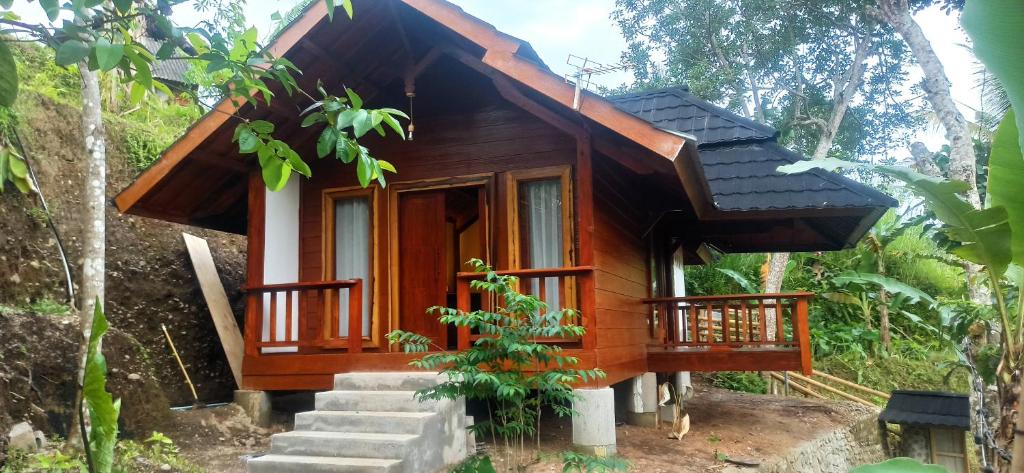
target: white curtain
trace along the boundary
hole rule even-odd
[[[685,266],[683,248],[680,246],[675,252],[672,257],[672,284],[673,282],[672,295],[675,297],[686,297],[685,276]],[[689,321],[684,310],[681,322],[677,327],[679,340],[685,340],[689,331],[688,325]]]
[[[371,283],[370,253],[372,249],[370,238],[370,208],[368,199],[360,197],[335,200],[335,279],[362,279],[363,283],[362,290],[362,336],[369,336],[371,329]],[[341,289],[339,303],[339,336],[348,336],[349,316],[348,299],[350,289]]]
[[[520,218],[525,220],[528,232],[526,235],[528,259],[525,263],[527,268],[555,268],[564,266],[562,204],[562,191],[560,179],[525,182],[520,187],[520,197],[521,203]],[[545,278],[545,294],[539,294],[539,280],[535,279],[531,280],[531,293],[539,297],[546,302],[550,311],[561,309],[557,277]]]

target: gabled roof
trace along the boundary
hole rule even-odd
[[[772,127],[758,123],[698,98],[682,86],[617,96],[608,98],[620,108],[663,128],[693,136],[697,140],[698,158],[715,206],[721,211],[746,211],[848,208],[884,208],[897,206],[898,202],[885,194],[837,174],[817,169],[798,174],[787,175],[775,171],[780,166],[807,159],[777,144],[778,132]]]
[[[970,430],[970,403],[967,395],[954,393],[921,391],[906,391],[898,390],[893,392],[885,408],[879,416],[880,420],[890,423],[915,425],[929,427],[951,427]]]

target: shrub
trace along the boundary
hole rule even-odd
[[[759,394],[763,394],[767,393],[767,382],[760,376],[756,373],[748,372],[718,372],[708,375],[708,379],[713,386],[725,389],[736,391]]]
[[[576,357],[564,355],[560,346],[537,342],[544,338],[581,338],[585,328],[575,324],[579,314],[572,310],[548,311],[545,303],[533,296],[520,294],[516,289],[517,277],[498,275],[482,261],[475,259],[468,263],[484,275],[484,279],[471,281],[471,287],[493,295],[501,302],[494,312],[481,310],[466,312],[450,308],[432,307],[427,312],[440,314],[439,319],[442,324],[466,327],[482,336],[474,342],[468,350],[447,353],[443,347],[435,347],[429,338],[414,333],[398,330],[388,333],[390,343],[400,343],[405,352],[427,352],[432,346],[442,351],[428,354],[410,363],[413,367],[447,374],[448,380],[436,386],[418,391],[417,398],[422,400],[455,399],[460,397],[485,402],[490,415],[488,420],[476,423],[472,428],[477,436],[490,435],[495,445],[501,445],[506,465],[517,470],[536,458],[526,458],[526,438],[531,437],[539,439],[539,425],[542,407],[550,408],[559,416],[572,415],[573,384],[605,377],[600,369],[585,370],[574,368],[580,363]]]

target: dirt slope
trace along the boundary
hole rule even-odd
[[[183,230],[207,238],[237,316],[241,316],[242,297],[238,289],[244,276],[244,237],[208,231],[136,217],[122,216],[110,205],[107,214],[107,313],[112,325],[148,350],[147,369],[172,405],[192,404],[191,394],[159,328],[162,322],[168,326],[203,401],[209,402],[229,400],[234,384],[180,235]],[[18,100],[19,133],[25,144],[49,207],[69,252],[75,276],[81,272],[81,201],[84,167],[78,130],[79,114],[76,109],[28,94]],[[39,218],[43,215],[36,200],[10,191],[0,196],[0,305],[23,308],[40,301],[66,299],[56,240]],[[137,172],[126,164],[123,139],[117,127],[108,127],[108,197],[112,197],[131,182]],[[27,337],[37,324],[23,323],[0,329],[4,337],[22,339],[34,362],[57,351],[73,351],[73,341],[48,337]],[[126,362],[134,355],[128,349],[107,354],[113,367]],[[7,373],[15,372],[9,361],[0,359],[0,371]],[[0,420],[5,406],[0,403]]]

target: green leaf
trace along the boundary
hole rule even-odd
[[[337,158],[341,160],[343,163],[348,164],[352,162],[359,153],[358,144],[351,140],[344,138],[338,138],[335,153]]]
[[[901,281],[881,275],[873,273],[862,273],[851,271],[846,271],[832,279],[833,283],[839,286],[843,286],[847,284],[855,284],[879,286],[883,288],[890,293],[905,296],[910,303],[916,303],[922,301],[934,305],[938,302],[928,294]]]
[[[0,8],[6,9],[10,9],[11,8],[13,4],[13,0],[0,0]]]
[[[334,1],[335,0],[325,0],[325,2],[329,19],[329,21],[333,21],[333,17],[334,11],[336,7]]]
[[[361,109],[363,104],[363,100],[361,98],[354,90],[350,88],[346,88],[346,94],[349,99],[351,103],[352,108]]]
[[[849,473],[948,473],[946,469],[937,465],[926,465],[909,458],[894,458],[880,463],[869,465],[864,465],[851,469]]]
[[[1006,209],[1010,229],[1012,261],[1018,265],[1024,266],[1024,158],[1019,138],[1020,133],[1015,120],[1014,111],[1012,108],[1003,119],[997,130],[993,140],[989,161],[988,186],[988,203],[993,207],[1000,206]]]
[[[6,149],[0,146],[0,192],[3,192],[7,181],[9,178],[9,166],[8,161],[11,156],[10,152]]]
[[[992,71],[1003,87],[1014,109],[1024,111],[1024,61],[1021,61],[1021,31],[1024,31],[1024,11],[1019,0],[981,0],[965,2],[961,18],[962,24],[973,42],[973,50],[988,70]],[[1024,115],[1016,117],[1017,129],[1024,129]],[[1018,141],[1020,147],[1024,149],[1024,134]]]
[[[19,85],[16,64],[10,49],[6,42],[0,41],[0,106],[8,107],[12,106],[18,94]],[[4,182],[0,180],[0,186]]]
[[[400,124],[394,117],[389,114],[385,113],[383,117],[383,122],[393,129],[403,140],[406,139],[405,133]]]
[[[350,19],[353,18],[353,14],[354,16],[352,1],[350,0],[342,0],[342,6],[346,13]]]
[[[363,188],[368,187],[372,178],[372,165],[367,157],[360,156],[357,163],[357,177],[360,184]]]
[[[355,137],[360,138],[366,134],[373,127],[371,114],[363,109],[359,109],[353,119],[353,128]]]
[[[77,40],[68,40],[61,44],[57,49],[55,59],[57,64],[63,66],[68,66],[79,62],[88,56],[90,49],[84,42]]]
[[[741,286],[746,293],[755,294],[761,292],[750,280],[737,271],[725,268],[715,268],[720,272],[728,276]]]
[[[301,158],[297,153],[289,149],[286,155],[287,163],[298,173],[306,177],[311,177],[311,170],[309,167]]]
[[[132,4],[132,0],[113,0],[113,2],[118,11],[122,13],[128,13],[131,9]]]
[[[311,114],[305,117],[301,123],[301,127],[305,128],[314,125],[312,124],[320,123],[326,121],[326,116],[322,113],[317,113]]]
[[[103,71],[110,71],[119,64],[124,55],[124,44],[112,44],[107,38],[100,38],[96,41],[94,50],[99,68]]]
[[[393,164],[387,161],[383,160],[378,160],[379,165],[381,169],[388,171],[392,173],[397,173],[397,171]]]
[[[48,19],[52,22],[56,20],[59,15],[60,9],[59,0],[39,0],[40,5],[43,9],[46,14]]]
[[[336,145],[338,141],[338,131],[334,128],[330,126],[325,127],[317,141],[317,154],[319,158],[323,158],[335,150]]]
[[[26,179],[28,178],[28,168],[26,163],[17,156],[13,154],[11,154],[8,161],[10,173],[17,178]]]
[[[252,130],[245,126],[240,132],[238,138],[239,152],[243,154],[249,154],[257,151],[261,144],[261,140]]]
[[[274,192],[279,191],[285,187],[291,174],[292,168],[283,161],[279,159],[270,159],[262,168],[262,176],[268,189]]]
[[[998,277],[1004,273],[1012,257],[1010,245],[1010,228],[1006,208],[1000,207],[976,210],[960,195],[970,187],[966,182],[950,181],[923,175],[906,168],[855,163],[832,158],[804,161],[779,167],[778,171],[784,173],[797,173],[816,168],[829,169],[841,168],[852,169],[867,169],[903,181],[917,194],[923,198],[927,206],[944,225],[942,230],[950,239],[960,245],[952,251],[957,255],[969,261],[986,266]]]
[[[391,115],[399,116],[408,120],[409,118],[407,114],[400,110],[392,108],[383,108],[378,110]]]
[[[88,407],[91,422],[89,438],[89,447],[96,470],[100,472],[111,472],[118,431],[117,419],[119,415],[120,401],[114,401],[111,395],[106,389],[107,364],[101,349],[102,338],[110,327],[102,309],[101,301],[97,298],[95,302],[95,307],[86,356],[86,364],[82,389],[83,400]]]
[[[352,126],[353,122],[357,115],[358,110],[349,108],[338,114],[337,121],[335,127],[339,130]]]
[[[264,120],[255,120],[249,123],[249,127],[255,132],[259,134],[268,134],[273,133],[275,128],[274,124],[268,121]]]

